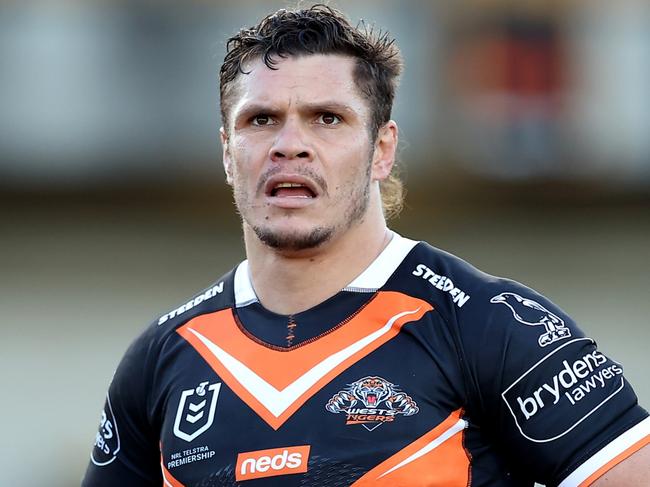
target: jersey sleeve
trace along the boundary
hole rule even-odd
[[[495,280],[473,296],[472,306],[468,307],[463,340],[471,379],[474,384],[473,407],[482,427],[507,457],[512,468],[545,485],[576,486],[587,480],[591,481],[649,441],[650,424],[647,412],[638,405],[636,396],[623,375],[623,367],[600,351],[595,341],[585,335],[568,315],[540,294],[511,281]]]
[[[146,332],[130,346],[120,363],[110,384],[91,455],[89,464],[82,482],[82,487],[105,487],[119,485],[123,487],[158,486],[162,485],[160,465],[160,456],[155,425],[149,404],[148,394],[151,390],[152,370],[149,359],[152,355],[152,341]]]

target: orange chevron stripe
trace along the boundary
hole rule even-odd
[[[164,465],[164,461],[162,457],[162,452],[161,454],[161,469],[163,478],[163,482],[162,487],[186,487],[180,482],[174,478]]]
[[[251,339],[238,327],[231,309],[224,310],[194,318],[176,331],[190,343],[229,387],[274,429],[278,429],[303,403],[340,373],[397,335],[404,324],[420,319],[432,306],[424,301],[396,292],[379,292],[371,301],[346,323],[314,341],[290,350],[281,350],[268,347]],[[273,389],[278,398],[284,398],[291,393],[288,386],[298,387],[299,395],[287,405],[277,406],[281,413],[273,413],[264,403],[269,397],[257,397],[251,381],[234,370],[215,355],[197,333],[245,366]],[[387,331],[369,342],[360,349],[333,365],[328,364],[335,354],[366,339],[386,327],[390,319],[407,311],[412,312],[396,319]],[[309,372],[317,379],[304,386],[296,383]]]
[[[457,410],[436,427],[368,472],[351,486],[356,487],[397,487],[404,486],[415,487],[419,486],[436,487],[468,487],[470,478],[470,461],[462,443],[464,426],[459,425],[461,410]],[[432,449],[417,458],[417,454],[437,440],[444,440]],[[445,434],[451,434],[449,438],[443,439]]]

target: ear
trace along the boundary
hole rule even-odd
[[[396,153],[398,142],[398,127],[395,121],[390,120],[379,129],[375,143],[372,165],[371,176],[373,181],[380,181],[386,179],[390,174],[395,161]]]
[[[232,169],[232,161],[230,156],[228,136],[223,126],[220,129],[220,135],[222,146],[222,160],[226,176],[226,180],[229,185],[232,185],[233,180]]]

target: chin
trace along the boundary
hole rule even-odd
[[[254,226],[253,229],[258,238],[266,245],[276,250],[293,251],[298,251],[312,249],[319,247],[331,239],[333,232],[332,228],[317,227],[306,231],[283,231],[271,229],[267,227]]]

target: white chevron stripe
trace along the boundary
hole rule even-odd
[[[282,414],[304,393],[327,374],[347,359],[382,336],[389,332],[395,322],[402,317],[417,313],[420,309],[402,312],[389,319],[383,327],[323,360],[282,390],[278,390],[263,379],[248,367],[207,338],[192,328],[188,328],[210,351],[247,391],[253,395],[258,401],[277,418]]]
[[[383,477],[400,468],[416,460],[422,456],[428,453],[453,436],[467,427],[467,421],[460,419],[457,422],[439,436],[419,450],[414,453],[407,458],[384,473],[377,478]]]

